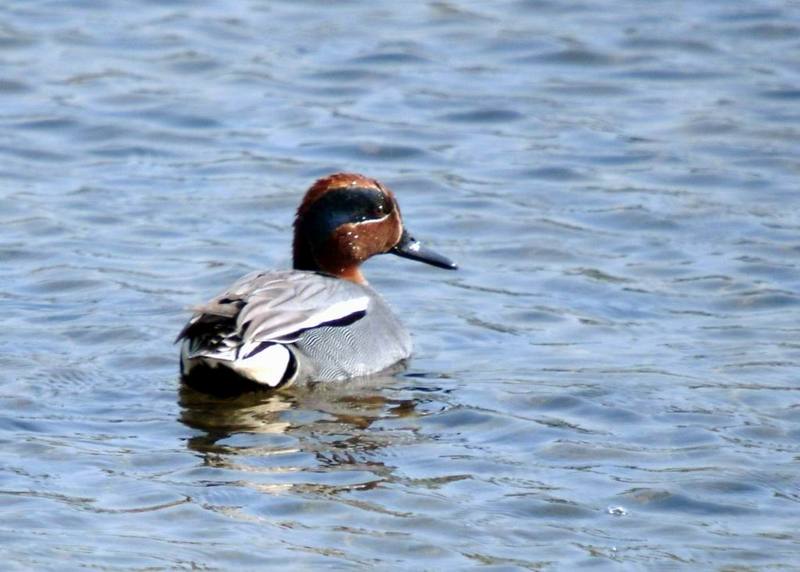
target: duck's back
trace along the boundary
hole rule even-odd
[[[214,374],[218,368],[226,369],[246,379],[272,387],[299,381],[331,381],[376,373],[408,357],[412,351],[409,335],[380,296],[369,287],[314,272],[299,271],[254,272],[239,280],[228,289],[199,308],[177,339],[182,339],[182,372],[191,383],[191,376]]]

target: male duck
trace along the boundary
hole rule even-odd
[[[337,173],[316,181],[307,192],[298,210],[294,224],[293,271],[257,271],[244,276],[226,290],[195,310],[194,314],[175,340],[181,340],[181,373],[186,384],[214,392],[227,392],[261,387],[274,388],[302,381],[333,381],[377,373],[408,357],[411,352],[411,338],[379,294],[369,287],[360,270],[360,264],[375,254],[391,253],[446,269],[456,269],[455,262],[424,247],[404,229],[399,208],[392,192],[378,181],[357,174]]]

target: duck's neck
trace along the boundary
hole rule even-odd
[[[341,278],[359,284],[364,285],[368,285],[368,283],[360,270],[358,266],[353,266],[342,270],[335,275]]]
[[[322,271],[312,253],[309,244],[305,241],[299,239],[296,235],[293,244],[293,267],[295,270]]]
[[[295,239],[293,246],[293,268],[296,270],[302,270],[326,273],[355,283],[366,285],[367,282],[360,270],[359,265],[328,265],[320,264],[314,256],[308,243],[302,240]]]

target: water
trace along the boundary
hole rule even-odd
[[[282,565],[294,569],[649,569],[788,569],[800,564],[800,408],[798,404],[800,249],[797,183],[800,172],[800,5],[785,2],[382,2],[36,2],[13,0],[0,8],[0,307],[4,319],[0,337],[0,543],[5,569],[254,569]],[[217,402],[179,388],[174,337],[187,317],[187,309],[251,269],[288,266],[292,213],[304,189],[318,176],[345,168],[380,178],[396,191],[410,230],[462,264],[455,274],[391,257],[375,258],[364,270],[414,333],[417,353],[407,372],[366,383]]]

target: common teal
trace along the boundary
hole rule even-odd
[[[373,255],[390,253],[445,269],[456,269],[455,262],[423,246],[404,229],[401,214],[393,193],[378,181],[357,174],[337,173],[316,181],[307,192],[298,209],[294,224],[293,270],[252,272],[235,282],[232,286],[199,307],[177,338],[181,345],[181,375],[187,384],[207,391],[225,393],[255,388],[275,388],[305,381],[335,381],[378,373],[411,356],[411,337],[379,294],[368,285],[359,266]]]

